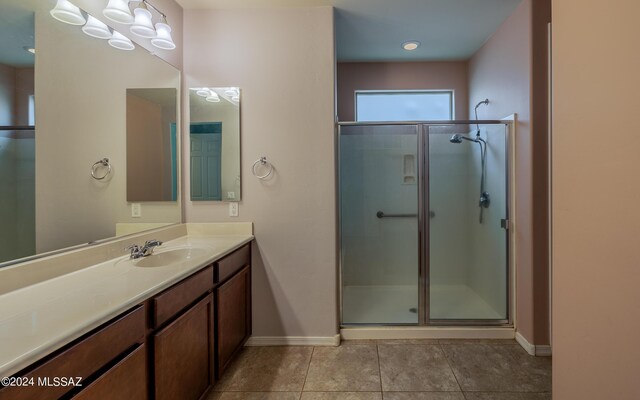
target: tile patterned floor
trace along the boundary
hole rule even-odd
[[[551,400],[551,358],[530,356],[513,340],[364,340],[343,342],[340,347],[246,347],[220,380],[207,400]]]

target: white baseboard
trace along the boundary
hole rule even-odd
[[[410,327],[355,327],[343,328],[340,332],[343,339],[347,340],[370,339],[514,339],[514,328],[510,327],[498,327],[494,328],[478,327],[418,327],[412,326]]]
[[[340,346],[340,335],[334,335],[336,336],[320,337],[290,336],[253,336],[249,338],[245,345],[246,346]]]
[[[516,332],[515,339],[527,353],[533,356],[551,356],[552,354],[551,345],[536,345],[529,343],[527,339],[518,332]]]

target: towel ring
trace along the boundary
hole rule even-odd
[[[265,156],[262,156],[253,163],[252,168],[251,170],[253,175],[257,178],[261,180],[264,180],[268,178],[273,172],[273,165],[268,162]],[[256,168],[258,165],[266,167],[269,170],[263,175],[258,175]]]
[[[107,157],[102,159],[94,163],[91,168],[91,176],[96,180],[102,180],[104,179],[111,174],[112,170],[112,168]],[[105,173],[101,176],[97,175],[97,170],[101,167],[107,167],[108,169],[106,173]]]

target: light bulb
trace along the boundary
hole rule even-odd
[[[67,0],[58,0],[56,6],[49,13],[56,19],[62,22],[73,25],[83,25],[86,21],[79,8]]]
[[[213,102],[215,103],[220,102],[220,99],[216,92],[211,91],[210,95],[208,96],[207,96],[205,100],[209,102]]]
[[[172,39],[171,34],[171,28],[166,22],[164,16],[162,22],[155,23],[156,32],[157,36],[151,40],[152,45],[161,49],[168,50],[172,50],[176,48],[176,46]]]
[[[129,1],[127,0],[109,0],[107,7],[103,11],[103,15],[110,20],[115,22],[129,25],[134,22],[134,18],[128,5]]]
[[[138,7],[134,11],[134,15],[135,15],[133,24],[130,29],[131,32],[141,37],[146,38],[156,38],[156,32],[153,26],[152,21],[152,14],[147,8],[145,3],[141,2]]]
[[[131,40],[120,33],[116,31],[114,31],[111,39],[108,40],[109,45],[115,48],[122,50],[133,50],[135,47]]]
[[[101,39],[110,39],[112,36],[110,29],[104,23],[92,16],[88,14],[88,19],[86,24],[82,27],[82,31],[86,34],[93,37]]]

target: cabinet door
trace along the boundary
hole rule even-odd
[[[147,361],[145,345],[143,344],[115,365],[105,372],[98,378],[81,391],[78,395],[73,397],[74,400],[94,400],[127,399],[146,400],[148,391],[147,382]]]
[[[220,377],[237,351],[239,351],[251,334],[251,281],[250,266],[247,266],[216,290],[216,321],[217,343],[217,369],[218,377]]]
[[[214,370],[213,359],[213,299],[211,293],[163,329],[154,335],[154,374],[155,399],[160,400],[197,400],[213,385]]]

